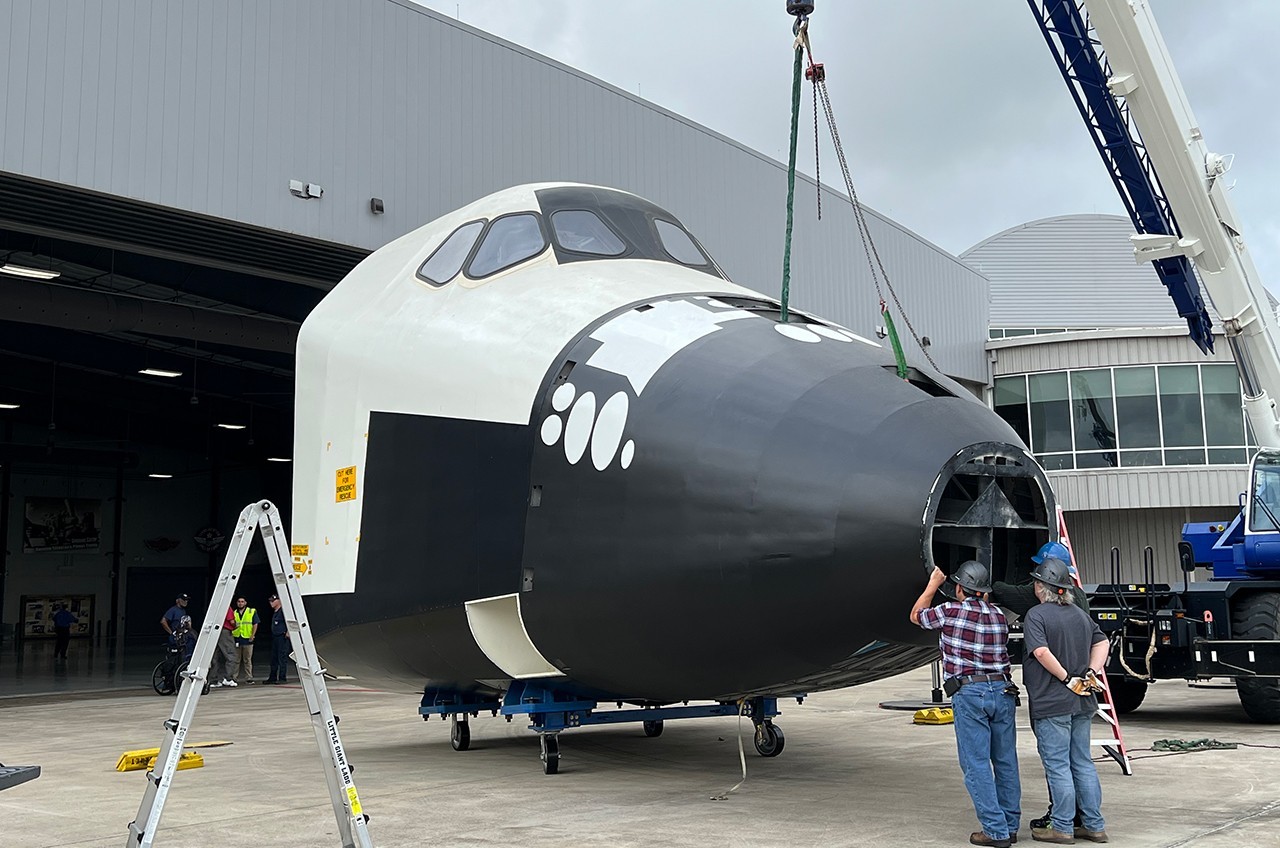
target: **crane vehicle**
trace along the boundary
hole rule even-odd
[[[1219,316],[1240,376],[1247,418],[1260,449],[1250,463],[1250,481],[1235,521],[1185,525],[1178,553],[1187,578],[1180,589],[1154,583],[1150,547],[1145,553],[1145,584],[1120,584],[1118,552],[1113,550],[1112,583],[1092,587],[1091,606],[1104,630],[1113,633],[1112,688],[1120,712],[1138,707],[1152,678],[1234,677],[1244,710],[1256,721],[1280,722],[1280,475],[1280,356],[1275,318],[1238,223],[1225,178],[1232,160],[1208,150],[1147,0],[1027,0],[1138,232],[1132,237],[1137,261],[1151,261],[1198,345],[1204,352],[1213,349],[1212,329],[1196,283],[1197,275]],[[1210,582],[1191,583],[1189,576],[1198,567],[1212,570]]]

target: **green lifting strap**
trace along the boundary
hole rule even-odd
[[[801,43],[796,43],[793,72],[790,144],[786,209],[786,218],[781,297],[781,320],[784,324],[789,321],[788,303],[789,299],[791,247],[792,243],[794,197],[797,149],[803,50]]]
[[[905,381],[908,377],[908,367],[904,352],[890,313],[883,301],[881,307],[886,330],[895,356],[897,371],[897,375]]]

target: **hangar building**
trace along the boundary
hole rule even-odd
[[[16,0],[0,9],[10,48],[0,66],[0,468],[0,637],[44,638],[53,602],[74,602],[86,636],[152,639],[160,614],[177,591],[189,591],[198,610],[239,508],[258,496],[289,506],[294,343],[300,322],[325,293],[371,250],[459,205],[514,184],[551,179],[597,183],[634,191],[675,213],[737,282],[772,295],[779,289],[786,180],[783,165],[667,110],[554,61],[405,0],[196,4],[104,0],[73,16],[38,0]],[[1238,382],[1224,344],[1208,359],[1194,349],[1150,269],[1132,263],[1124,218],[1084,214],[1032,222],[991,237],[958,258],[870,210],[878,250],[934,360],[1013,423],[1048,470],[1065,505],[1087,578],[1103,580],[1111,546],[1120,546],[1126,575],[1137,576],[1143,546],[1153,546],[1161,579],[1175,579],[1172,551],[1181,523],[1230,515],[1253,444],[1240,410]],[[822,222],[813,221],[816,185],[799,179],[792,303],[869,335],[879,322],[874,290],[849,206],[827,188]],[[265,595],[268,581],[259,560],[249,591]]]
[[[0,61],[0,498],[0,633],[43,639],[52,603],[73,602],[87,636],[154,639],[159,618],[177,591],[189,592],[198,611],[238,510],[251,499],[269,496],[288,512],[294,344],[299,323],[330,287],[378,246],[480,196],[519,183],[554,180],[596,183],[636,192],[677,214],[737,283],[776,294],[780,279],[786,177],[783,165],[647,101],[406,0],[290,0],[186,4],[101,0],[73,15],[41,0],[15,0],[0,7],[9,50]],[[989,384],[987,280],[976,270],[887,218],[868,215],[879,252],[930,352],[944,370],[979,393]],[[812,221],[816,185],[799,180],[792,304],[869,334],[878,322],[876,298],[849,207],[828,190],[822,223]],[[260,561],[249,589],[264,598],[269,586]]]

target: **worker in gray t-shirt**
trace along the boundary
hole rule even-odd
[[[1070,845],[1078,838],[1096,842],[1107,842],[1101,810],[1101,791],[1090,748],[1090,725],[1098,703],[1084,680],[1091,673],[1100,677],[1104,672],[1109,646],[1097,624],[1082,610],[1073,604],[1070,593],[1073,583],[1066,562],[1048,557],[1033,572],[1035,591],[1042,602],[1027,613],[1023,624],[1026,653],[1023,669],[1025,687],[1029,697],[1032,725],[1051,794],[1052,807],[1049,827],[1032,827],[1035,840]],[[1073,817],[1078,807],[1083,826],[1073,828]]]

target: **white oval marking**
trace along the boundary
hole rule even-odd
[[[576,387],[571,383],[564,383],[553,392],[552,403],[553,409],[558,412],[562,412],[572,404],[576,394]]]
[[[794,340],[809,343],[817,343],[821,341],[820,337],[805,327],[793,324],[784,324],[780,323],[774,325],[774,329],[781,334]]]
[[[874,347],[880,348],[883,346],[878,343],[855,333],[849,330],[842,328],[838,328],[839,332],[853,340],[855,340]]]
[[[609,398],[602,406],[595,427],[591,442],[591,454],[594,467],[599,471],[605,470],[611,462],[618,448],[627,419],[629,401],[626,392],[618,392]]]
[[[555,444],[560,437],[563,426],[561,419],[555,415],[551,415],[546,418],[541,427],[541,437],[545,445],[551,446]]]
[[[807,328],[815,333],[826,338],[848,343],[852,342],[852,339],[847,335],[833,328],[822,325],[811,325]]]
[[[578,400],[571,410],[565,427],[564,446],[567,460],[572,464],[576,464],[582,457],[588,445],[596,413],[596,400],[593,392],[586,392]]]
[[[627,469],[630,465],[634,457],[635,445],[634,440],[628,440],[622,448],[620,456],[620,464],[622,469]]]
[[[716,299],[711,299],[707,301],[707,305],[712,307],[721,308],[734,308],[728,304]]]

